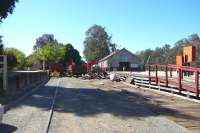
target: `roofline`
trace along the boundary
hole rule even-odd
[[[113,53],[113,52],[106,56],[100,60],[98,61],[100,62],[105,61],[107,59],[111,58],[112,56],[123,50],[125,50],[129,53],[134,56],[137,56],[125,48],[123,48],[120,50],[115,51],[115,53]],[[112,53],[113,55],[111,55]]]

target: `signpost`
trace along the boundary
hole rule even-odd
[[[3,82],[3,89],[6,90],[7,90],[7,56],[5,55],[0,55],[0,72],[2,76]]]

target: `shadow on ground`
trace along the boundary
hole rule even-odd
[[[140,93],[135,92],[123,91],[119,88],[119,91],[110,89],[111,90],[106,90],[94,88],[85,88],[81,87],[77,88],[69,88],[59,87],[55,105],[55,111],[65,113],[72,113],[78,116],[86,117],[89,116],[94,116],[103,113],[108,113],[118,117],[126,118],[137,117],[146,117],[162,115],[172,116],[176,116],[177,118],[200,119],[189,115],[184,114],[178,110],[167,107],[160,106],[162,101],[158,101],[153,103],[152,102],[153,97],[149,96],[145,96]],[[41,87],[38,91],[34,92],[34,94],[23,100],[11,108],[19,108],[22,106],[31,106],[43,109],[44,110],[49,110],[52,103],[52,98],[54,94],[56,86],[51,86],[47,84],[45,86]]]
[[[150,99],[153,97],[147,97],[140,94],[126,91],[117,91],[111,90],[107,91],[99,89],[91,88],[59,88],[59,92],[57,97],[55,111],[62,112],[70,113],[74,113],[76,115],[84,117],[95,115],[102,113],[108,113],[113,115],[116,116],[124,118],[139,117],[145,117],[163,115],[171,116],[175,116],[180,118],[197,119],[192,116],[186,115],[174,109],[169,108],[158,105],[154,103],[153,102],[152,104]]]
[[[17,127],[5,124],[0,124],[0,132],[3,133],[12,133],[17,130]]]
[[[152,97],[143,96],[139,93],[135,93],[126,91],[105,90],[93,88],[62,88],[58,88],[58,92],[55,105],[55,111],[65,113],[72,113],[78,116],[86,117],[89,116],[93,116],[97,115],[101,113],[108,113],[113,115],[124,119],[134,117],[145,117],[162,115],[173,116],[180,118],[195,119],[199,119],[189,115],[183,114],[175,109],[170,108],[161,106],[151,102]],[[27,100],[23,102],[16,106],[17,108],[24,105],[37,107],[48,111],[52,101],[51,102],[56,86],[46,86],[41,89],[35,93]]]

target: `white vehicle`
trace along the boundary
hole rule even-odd
[[[3,119],[4,109],[2,105],[0,103],[0,124],[1,124]]]

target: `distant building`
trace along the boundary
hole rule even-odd
[[[124,49],[118,50],[105,57],[100,60],[99,61],[98,65],[99,65],[101,69],[105,70],[116,71],[116,70],[120,71],[127,70],[125,71],[140,70],[142,66],[142,65],[139,58],[134,54],[127,50],[128,49],[122,48]]]

